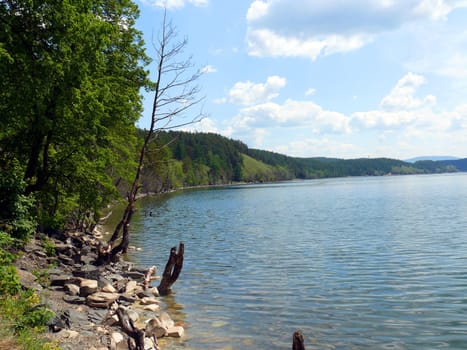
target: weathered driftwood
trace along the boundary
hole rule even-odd
[[[148,289],[151,280],[151,276],[156,272],[156,268],[157,267],[153,266],[147,270],[144,276],[143,286],[144,290]]]
[[[302,331],[298,330],[293,333],[293,345],[292,350],[305,350],[304,338],[303,335]]]
[[[144,342],[145,336],[145,331],[137,328],[126,312],[123,308],[119,307],[116,311],[117,315],[123,331],[129,336],[128,343],[128,349],[133,350],[145,350]],[[132,342],[131,339],[133,339],[134,343]]]
[[[179,247],[177,253],[176,247],[171,248],[170,255],[167,263],[164,270],[160,284],[158,287],[159,294],[162,296],[169,295],[171,291],[171,287],[175,282],[179,276],[183,266],[184,252],[184,243],[180,241]]]

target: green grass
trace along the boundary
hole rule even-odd
[[[43,333],[44,333],[48,320],[55,314],[40,303],[40,297],[32,290],[26,290],[20,285],[16,270],[13,264],[15,256],[10,251],[12,242],[5,233],[0,232],[0,340],[0,350],[6,349],[21,350],[56,350],[60,349],[57,343],[45,341]]]
[[[274,167],[273,167],[242,153],[243,162],[242,175],[242,180],[249,182],[264,182],[271,181],[275,179],[275,171]]]

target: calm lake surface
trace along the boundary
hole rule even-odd
[[[186,336],[181,340],[171,341],[164,349],[291,349],[293,331],[300,329],[304,332],[306,349],[467,349],[467,174],[349,178],[298,181],[274,184],[235,186],[183,192],[155,198],[146,198],[140,201],[141,207],[134,220],[132,243],[143,248],[143,252],[134,252],[129,258],[144,266],[157,265],[161,274],[171,247],[185,242],[185,262],[180,279],[174,286],[176,294],[166,299],[169,314],[186,325]]]

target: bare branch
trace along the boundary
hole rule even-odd
[[[128,202],[127,207],[109,242],[108,249],[103,249],[97,260],[104,262],[110,262],[118,253],[127,251],[129,243],[129,228],[135,208],[135,203],[140,186],[140,180],[145,156],[149,145],[161,131],[177,128],[199,122],[202,118],[202,113],[197,114],[187,121],[174,122],[175,118],[183,116],[185,112],[199,103],[204,99],[197,96],[201,89],[195,84],[201,76],[201,71],[192,72],[193,66],[191,57],[178,60],[183,56],[187,43],[187,39],[177,40],[177,33],[170,21],[167,21],[165,12],[158,40],[152,42],[156,53],[155,61],[156,63],[153,104],[151,114],[150,127],[144,138],[144,142],[140,151],[138,165],[133,183],[128,195]],[[120,236],[121,231],[121,243],[115,247],[115,243]]]

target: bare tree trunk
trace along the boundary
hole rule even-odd
[[[303,335],[302,331],[298,330],[293,333],[293,345],[292,350],[305,350],[304,338]]]
[[[149,143],[156,137],[158,132],[194,123],[200,120],[201,114],[186,122],[177,124],[173,123],[173,118],[182,114],[203,99],[197,97],[199,89],[196,85],[192,86],[201,75],[199,71],[193,75],[188,72],[192,67],[191,60],[177,61],[177,56],[181,55],[187,43],[186,39],[176,42],[176,32],[164,15],[158,46],[154,46],[157,52],[157,75],[154,84],[154,95],[150,127],[146,135],[140,151],[138,165],[131,189],[128,193],[128,203],[124,213],[112,236],[108,242],[108,246],[99,250],[97,264],[105,264],[116,259],[118,254],[127,252],[130,240],[130,224],[135,208],[135,204],[140,186],[140,180],[145,158]],[[120,244],[115,245],[120,236],[122,231]]]
[[[183,266],[184,252],[184,243],[180,242],[178,251],[177,253],[176,247],[171,248],[170,255],[164,271],[162,277],[162,279],[158,287],[159,295],[164,296],[169,295],[171,291],[171,287],[175,282],[179,276]]]

